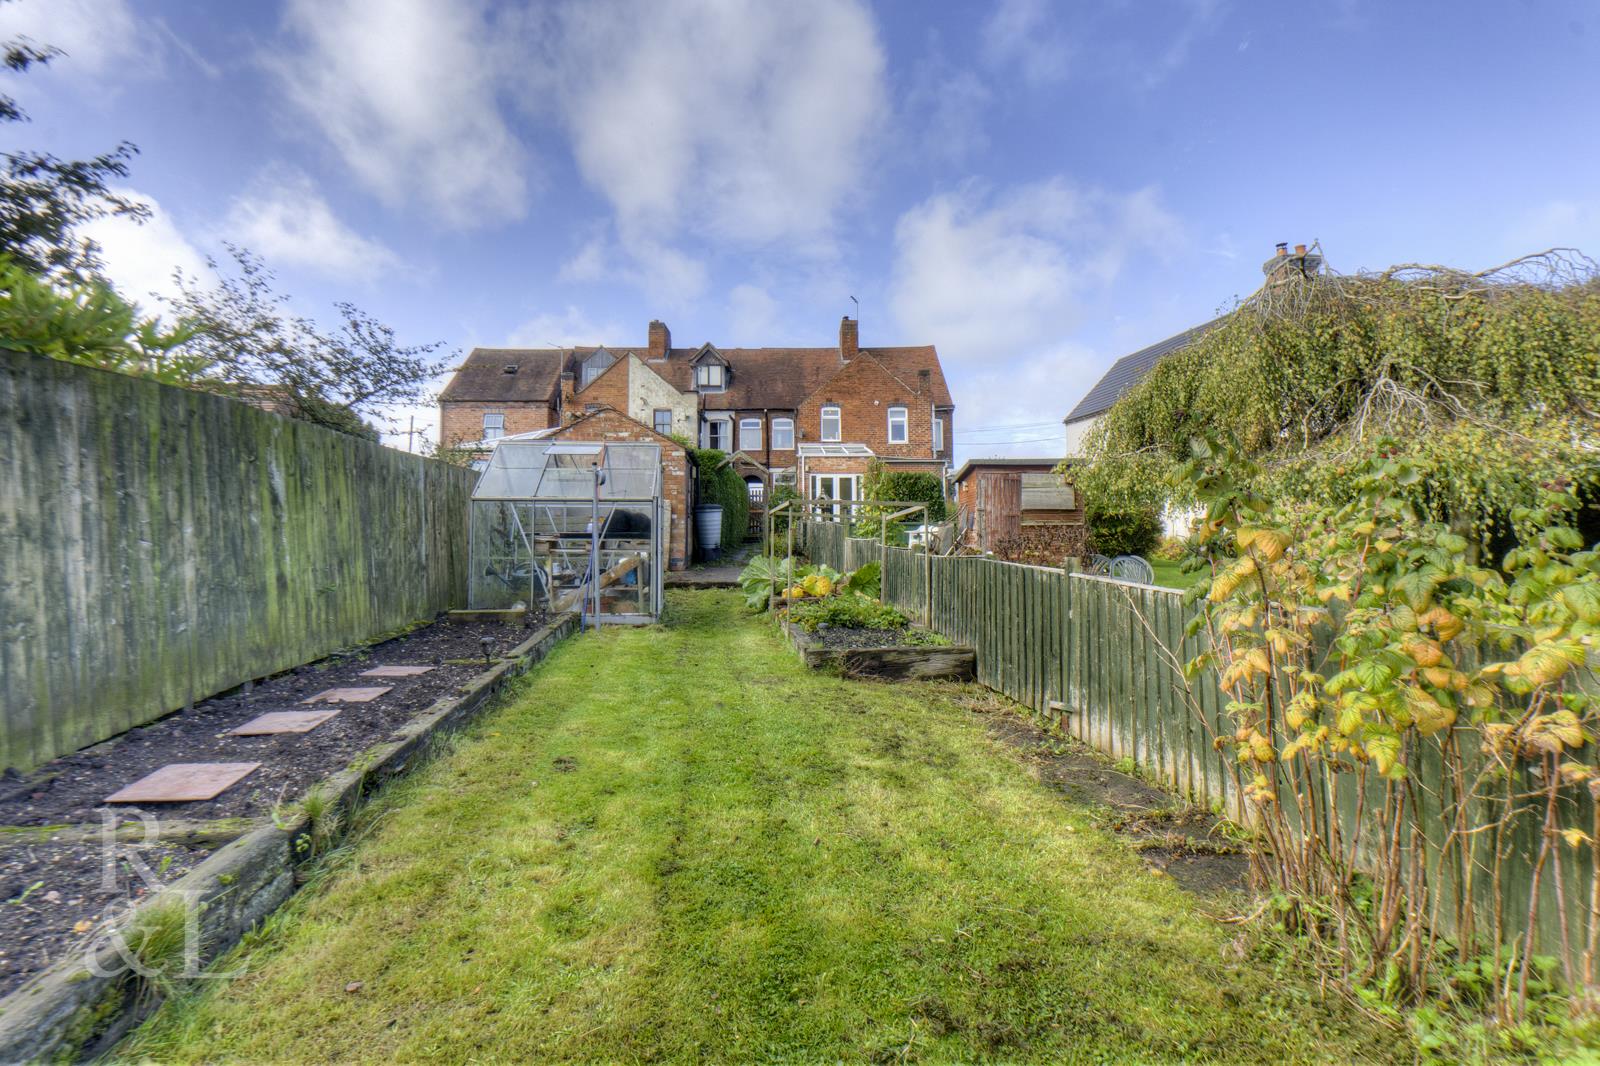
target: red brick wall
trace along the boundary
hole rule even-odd
[[[626,412],[629,407],[628,387],[629,383],[628,363],[626,357],[621,357],[586,387],[576,393],[570,409],[564,413],[569,421],[585,413],[588,405],[595,404],[614,408],[619,412]]]
[[[653,443],[661,446],[663,469],[662,492],[671,513],[667,567],[674,570],[685,569],[689,560],[690,530],[689,525],[690,467],[685,450],[678,444],[615,410],[607,409],[589,415],[559,431],[555,436],[565,440],[597,442],[618,441]],[[617,376],[625,381],[626,374]],[[591,389],[601,382],[598,378]]]
[[[483,436],[483,415],[487,412],[504,413],[505,431],[508,435],[548,428],[552,423],[553,412],[547,403],[519,403],[445,402],[440,404],[441,446],[448,447],[480,440]]]
[[[797,417],[797,433],[801,443],[821,442],[821,408],[832,405],[841,408],[841,442],[865,444],[880,456],[906,458],[932,458],[932,400],[928,395],[919,396],[868,356],[862,356],[851,361],[801,405]],[[907,407],[908,443],[891,445],[888,441],[888,408],[897,405]]]

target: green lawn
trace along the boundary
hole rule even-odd
[[[850,682],[806,672],[768,626],[744,614],[734,593],[674,592],[665,628],[614,630],[569,641],[449,751],[378,799],[373,828],[239,956],[247,975],[162,1011],[120,1053],[166,1061],[521,1060],[1043,1061],[1372,1061],[1396,1040],[1360,1025],[1347,1008],[1323,1008],[1287,964],[1240,960],[1235,929],[1204,916],[1201,903],[1147,870],[1127,846],[1036,780],[947,690]]]
[[[1171,588],[1186,589],[1204,577],[1208,576],[1208,571],[1184,572],[1181,568],[1181,562],[1156,558],[1147,558],[1154,572],[1154,584]]]

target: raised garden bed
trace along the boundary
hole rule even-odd
[[[799,626],[786,625],[790,638],[804,662],[812,668],[836,668],[843,676],[892,680],[972,680],[975,676],[975,649],[951,644],[930,631],[912,626],[896,629],[821,627],[812,633]]]
[[[513,662],[505,658],[549,627],[519,614],[516,624],[446,621],[421,627],[396,638],[344,652],[238,688],[21,775],[11,772],[0,778],[0,995],[7,994],[54,962],[85,951],[138,902],[176,883],[228,844],[261,829],[278,830],[300,818],[294,806],[313,786],[333,800],[334,782],[356,765],[355,780],[381,764],[384,752],[413,740],[423,725],[479,689],[486,674],[501,675]],[[158,768],[174,762],[260,762],[258,768],[211,800],[141,805],[103,803],[105,797]],[[230,736],[230,731],[266,712],[303,711],[325,706],[340,713],[307,732],[259,736]],[[372,702],[307,705],[302,701],[329,688],[383,686],[390,689]],[[361,675],[381,666],[428,666],[427,673],[377,679]],[[115,857],[111,877],[103,876],[108,849]],[[109,849],[107,834],[121,844]]]

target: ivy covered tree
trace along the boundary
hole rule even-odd
[[[1437,266],[1401,266],[1376,274],[1298,277],[1267,284],[1193,345],[1167,357],[1107,412],[1088,442],[1090,461],[1074,472],[1087,497],[1121,509],[1195,503],[1193,489],[1174,475],[1186,460],[1191,439],[1212,435],[1231,441],[1259,465],[1255,489],[1272,498],[1333,502],[1348,498],[1363,463],[1382,439],[1386,456],[1420,464],[1430,475],[1405,489],[1405,500],[1480,544],[1508,547],[1517,508],[1531,507],[1542,487],[1560,479],[1591,503],[1600,484],[1600,274],[1593,262],[1569,250],[1554,250],[1475,274]]]

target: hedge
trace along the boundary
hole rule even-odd
[[[721,536],[721,546],[724,551],[730,551],[740,546],[746,538],[748,527],[749,503],[748,488],[729,463],[725,452],[714,449],[691,449],[691,455],[699,471],[698,504],[720,504],[723,508]]]

